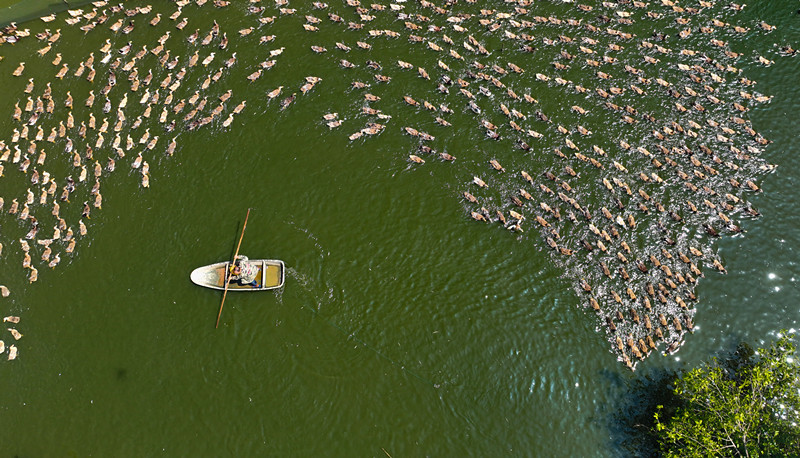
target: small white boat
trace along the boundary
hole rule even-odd
[[[284,276],[285,266],[283,261],[279,260],[257,259],[259,260],[246,259],[239,261],[248,263],[258,269],[255,275],[253,283],[242,284],[236,280],[232,280],[229,284],[228,291],[260,291],[274,289],[282,287],[284,283]],[[214,289],[221,290],[225,290],[225,280],[230,276],[225,274],[231,270],[229,268],[230,262],[221,262],[197,268],[193,270],[190,277],[192,282],[198,285]]]

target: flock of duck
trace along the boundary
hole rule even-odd
[[[263,87],[262,75],[272,70],[286,47],[307,46],[302,39],[283,43],[267,31],[277,20],[296,21],[308,37],[308,60],[331,66],[344,79],[369,74],[371,79],[355,78],[347,85],[363,102],[353,117],[367,117],[364,126],[346,135],[355,143],[381,134],[395,117],[407,121],[399,128],[411,141],[410,164],[421,167],[433,158],[468,169],[459,197],[472,220],[498,224],[514,233],[533,232],[573,278],[576,290],[596,314],[618,358],[630,368],[663,343],[664,352],[676,352],[693,326],[695,284],[708,268],[726,272],[711,243],[718,236],[742,232],[739,220],[759,215],[746,196],[761,191],[755,177],[775,168],[759,158],[769,141],[753,129],[746,115],[753,104],[770,102],[736,66],[747,58],[758,65],[772,65],[769,57],[732,52],[729,42],[738,44],[750,34],[772,32],[771,24],[730,24],[743,5],[663,0],[650,3],[627,0],[594,4],[550,2],[453,0],[361,4],[360,0],[347,0],[333,7],[325,2],[251,1],[245,6],[219,0],[208,3],[228,15],[243,13],[252,24],[238,30],[223,30],[215,20],[208,28],[193,28],[189,9],[203,7],[207,0],[179,0],[168,12],[157,12],[152,6],[110,5],[107,1],[41,18],[47,27],[26,40],[35,40],[28,66],[51,67],[50,77],[30,76],[25,62],[0,62],[1,79],[26,82],[12,111],[9,138],[0,137],[0,175],[18,170],[24,181],[20,194],[0,199],[4,238],[12,217],[18,222],[20,236],[5,243],[19,245],[29,282],[38,280],[37,266],[55,268],[88,234],[92,213],[102,208],[101,186],[114,178],[119,163],[136,170],[142,187],[150,186],[150,163],[176,153],[178,136],[210,125],[228,129],[248,103],[223,85],[232,78],[247,78],[260,105],[279,98],[277,109],[284,110],[322,81],[317,75],[284,84],[298,87],[284,93],[284,85]],[[70,46],[60,36],[67,26],[108,39],[75,62],[58,52]],[[476,133],[485,138],[478,151],[437,151],[437,139]],[[16,43],[33,33],[12,24],[3,30],[0,44]],[[414,57],[396,58],[385,40],[408,39]],[[399,99],[381,97],[387,86],[399,80],[408,94]],[[347,116],[327,112],[321,119],[331,130],[342,126]],[[238,46],[259,46],[259,55],[239,62],[236,50]],[[352,39],[325,43],[325,37],[343,35]],[[794,49],[786,44],[780,52],[794,56]],[[153,41],[153,29],[164,33]]]

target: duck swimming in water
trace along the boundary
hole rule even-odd
[[[13,76],[18,77],[22,75],[24,71],[25,67],[25,62],[21,62],[17,68],[16,68],[12,74]]]
[[[280,108],[281,111],[285,110],[289,106],[293,103],[296,97],[296,93],[293,93],[292,95],[288,97],[281,101]]]
[[[551,169],[553,178],[547,176],[554,184],[546,184],[560,188],[553,191],[539,181],[543,179],[518,174],[494,175],[492,189],[481,189],[480,198],[482,201],[495,202],[498,208],[493,208],[491,214],[487,211],[477,211],[484,219],[503,222],[504,216],[500,218],[494,214],[507,214],[508,207],[518,205],[521,213],[525,207],[535,206],[534,213],[539,212],[539,217],[551,226],[541,229],[541,241],[551,240],[555,246],[546,243],[560,253],[575,251],[581,247],[592,251],[593,265],[601,260],[610,264],[605,267],[614,281],[628,276],[630,287],[626,291],[637,291],[636,283],[639,272],[629,276],[624,267],[619,270],[619,265],[613,266],[609,260],[615,253],[624,253],[623,258],[635,261],[639,271],[660,277],[666,275],[663,270],[656,270],[647,262],[649,252],[647,241],[633,243],[641,232],[642,225],[638,225],[630,214],[638,210],[647,215],[643,218],[658,220],[664,229],[651,242],[657,244],[662,241],[675,245],[685,251],[689,248],[680,236],[684,229],[698,229],[704,224],[731,229],[736,215],[747,215],[748,204],[746,201],[736,202],[719,198],[715,195],[725,195],[723,188],[728,187],[728,177],[735,177],[737,184],[741,189],[732,192],[740,194],[740,191],[755,190],[746,183],[749,180],[756,184],[756,176],[753,174],[754,166],[747,165],[749,159],[759,156],[761,140],[742,117],[742,124],[737,121],[730,125],[732,129],[725,130],[728,124],[721,114],[718,116],[709,108],[702,116],[698,105],[693,104],[697,98],[701,103],[708,101],[719,106],[731,105],[733,101],[722,100],[724,97],[721,94],[740,94],[742,98],[754,103],[760,95],[755,93],[743,95],[741,91],[730,91],[730,84],[750,85],[753,82],[726,73],[734,73],[727,61],[740,57],[724,48],[715,53],[713,48],[707,51],[708,57],[688,49],[674,54],[666,48],[666,42],[660,42],[660,39],[666,39],[664,35],[643,39],[634,39],[634,35],[614,29],[614,22],[623,25],[631,24],[633,17],[623,10],[615,14],[608,14],[609,17],[601,17],[598,24],[591,18],[595,25],[580,22],[580,13],[593,11],[592,6],[580,5],[575,13],[578,18],[566,20],[555,17],[557,13],[536,16],[536,4],[522,1],[525,8],[531,12],[512,11],[515,5],[505,8],[498,4],[495,11],[471,18],[457,13],[457,2],[446,2],[441,8],[434,7],[435,12],[442,15],[442,21],[437,18],[418,17],[401,10],[400,5],[386,7],[386,10],[395,11],[391,14],[404,15],[401,19],[410,21],[405,26],[410,30],[408,40],[413,43],[422,43],[424,47],[427,41],[432,41],[433,45],[428,49],[447,54],[449,50],[450,61],[446,55],[436,69],[442,73],[433,77],[423,68],[404,61],[397,63],[401,71],[411,71],[410,76],[420,85],[433,85],[427,88],[447,93],[451,87],[456,89],[457,98],[449,102],[461,104],[468,118],[478,112],[488,123],[499,122],[490,135],[503,145],[511,145],[514,151],[514,142],[525,151],[552,151],[556,159],[567,159],[569,162],[560,165],[545,164],[545,169]],[[157,41],[160,46],[145,55],[142,41],[135,34],[142,30],[131,31],[132,43],[117,52],[118,48],[113,50],[110,38],[100,47],[105,56],[101,67],[97,67],[101,75],[109,75],[109,84],[101,90],[90,86],[85,92],[91,89],[101,97],[105,105],[101,107],[107,112],[109,108],[117,108],[118,118],[110,120],[117,135],[107,155],[108,164],[106,170],[114,170],[115,158],[110,156],[124,157],[125,151],[120,147],[127,147],[127,150],[133,151],[139,139],[132,140],[142,133],[139,129],[142,124],[147,127],[150,110],[154,110],[159,121],[168,133],[178,127],[185,115],[189,128],[199,128],[218,119],[225,129],[234,125],[235,116],[246,107],[243,101],[225,116],[224,106],[218,106],[207,112],[204,106],[197,106],[199,99],[217,97],[221,94],[220,101],[226,103],[231,102],[231,92],[219,88],[212,93],[206,90],[213,88],[213,82],[223,81],[230,75],[223,70],[236,64],[236,53],[221,55],[219,68],[201,72],[203,75],[191,75],[191,67],[209,58],[210,49],[201,56],[197,52],[191,66],[184,63],[192,56],[193,51],[167,49],[169,31]],[[462,56],[453,50],[443,47],[441,42],[454,46],[454,41],[443,34],[447,27],[469,36],[464,40],[464,48],[480,60],[481,56],[499,55],[502,49],[491,49],[491,40],[482,43],[469,34],[479,23],[482,36],[519,41],[519,49],[530,52],[548,53],[548,46],[574,43],[574,49],[568,51],[555,48],[556,69],[570,69],[570,77],[576,78],[582,71],[584,77],[574,82],[558,77],[567,75],[554,74],[543,68],[528,67],[525,77],[528,81],[518,79],[523,75],[523,69],[517,65],[493,60],[494,62],[474,62],[467,64],[462,61]],[[597,114],[597,108],[606,109],[612,118],[628,116],[620,121],[633,123],[629,126],[638,130],[648,123],[653,125],[641,134],[649,133],[657,140],[658,145],[639,146],[631,137],[626,140],[635,144],[631,146],[625,140],[619,140],[620,146],[632,154],[640,153],[643,156],[638,160],[625,156],[625,160],[615,155],[616,141],[603,144],[604,140],[591,137],[593,120],[581,118],[581,125],[575,123],[580,116]],[[86,127],[75,129],[70,110],[63,116],[68,118],[62,125],[59,137],[47,137],[48,142],[52,140],[58,143],[59,139],[64,139],[69,156],[75,149],[79,151],[77,166],[81,175],[87,172],[82,171],[94,162],[94,173],[98,177],[98,161],[85,157],[81,148],[85,147],[74,142],[83,142],[93,147],[98,160],[103,163],[104,146],[108,146],[101,139],[102,132],[92,131],[93,123],[88,119],[90,112],[97,116],[97,110],[76,111],[79,125],[83,121]],[[520,94],[523,97],[517,96],[512,87],[524,87],[526,82],[541,86],[531,90],[562,91],[563,94],[583,94],[583,108],[575,105],[571,112],[568,104],[552,114],[552,120],[534,106],[531,110],[524,109],[517,102],[525,101],[525,107],[539,102],[530,94]],[[692,277],[687,270],[690,270],[689,264],[683,263],[676,267],[671,262],[668,267],[672,269],[673,276],[651,280],[658,287],[652,296],[642,294],[648,305],[642,307],[650,308],[649,301],[652,299],[661,299],[656,294],[672,302],[676,301],[676,292],[672,291],[672,284],[680,285],[680,296],[690,298]],[[658,72],[657,54],[670,54],[678,60],[678,69],[688,82],[680,84],[680,80],[670,73],[646,75],[645,72],[634,67],[641,65],[620,52],[627,44],[619,40],[632,40],[628,43],[646,49],[648,68],[653,67]],[[118,31],[120,31],[136,16],[137,21],[147,21],[160,25],[160,16],[141,17],[144,8],[132,8],[127,10],[119,6],[109,7],[108,12],[95,12],[73,16],[80,20],[97,22],[98,25],[108,20],[107,28],[123,15]],[[124,120],[128,93],[137,92],[142,87],[149,88],[154,69],[164,70],[159,79],[166,77],[179,64],[187,66],[172,75],[163,89],[154,88],[161,98],[160,102],[153,95],[153,89],[149,89],[143,103],[149,105],[141,108],[135,107],[136,114],[127,113],[138,120],[131,125]],[[677,205],[665,198],[665,188],[675,183],[667,178],[671,172],[685,173],[681,176],[680,187],[686,186],[693,193],[701,193],[704,197],[694,196],[695,210],[691,214],[688,210],[684,215],[683,210],[685,207]],[[506,155],[491,159],[497,153],[492,149],[475,153],[480,156],[470,159],[468,167],[477,166],[473,173],[478,174],[481,166],[489,165],[500,172],[502,165],[514,167],[513,161]],[[190,29],[186,33],[172,30],[182,43],[184,38],[191,43],[202,39],[205,44],[212,44],[215,38],[220,41],[220,49],[225,49],[225,35],[220,33],[217,26],[207,34],[197,31],[193,35]],[[29,132],[31,139],[41,135],[41,125],[46,137],[46,127],[53,127],[47,123],[49,115],[29,119],[34,121],[23,133],[16,133],[16,144],[19,140],[24,153]],[[275,60],[259,63],[265,56],[259,57],[248,55],[242,62],[250,69],[238,74],[246,77],[249,73],[261,69],[260,77],[267,79],[269,68],[277,70]],[[360,30],[385,8],[373,6],[370,12],[356,1],[347,1],[349,6],[363,9],[356,11],[360,16],[356,16],[350,28]],[[420,114],[429,113],[431,121],[441,113],[452,113],[454,111],[422,99],[424,93],[409,91],[419,102],[415,106],[425,108]],[[545,45],[525,46],[532,43],[536,38],[523,32],[534,25],[548,31],[547,27],[559,26],[544,42]],[[362,104],[354,109],[357,116],[378,116],[381,119],[388,119],[392,117],[373,106],[376,104]],[[129,88],[113,90],[117,85],[113,84],[109,71],[116,72],[125,67],[131,86]],[[421,160],[430,160],[430,157],[453,160],[454,157],[442,151],[441,153],[426,145],[427,150],[421,148],[414,152]],[[592,204],[584,201],[588,185],[591,186],[591,183],[602,182],[604,188],[599,188],[604,195]],[[178,92],[182,80],[184,88],[192,77],[197,82],[197,89],[203,88],[191,96],[181,99],[182,95]],[[367,139],[370,134],[377,134],[381,129],[370,123],[362,129],[354,129],[353,138]],[[675,110],[674,102],[679,101],[686,112],[683,115],[682,127],[677,122],[669,122],[667,115]],[[645,335],[620,324],[620,337],[624,340],[630,337],[635,342],[646,338]],[[658,104],[651,103],[657,96],[669,100],[669,107],[659,114],[658,108],[652,108],[652,116],[641,108]],[[45,105],[35,103],[36,94],[33,92],[40,87],[31,88],[30,112],[38,111],[53,101],[42,94],[41,98]],[[377,53],[382,45],[378,41],[360,42],[355,52],[364,52],[374,47]],[[185,6],[186,1],[178,2],[178,9],[171,17],[183,28],[192,18],[181,18],[181,6]],[[276,17],[261,17],[258,22],[241,26],[254,33],[255,29],[249,29],[253,24],[256,28],[276,21]],[[382,68],[378,61],[367,61],[363,67],[373,70],[372,75],[379,81],[390,81],[386,78],[376,77],[374,74]],[[50,153],[49,143],[34,141],[40,145],[26,153],[32,158],[41,151]],[[602,224],[589,210],[590,205],[597,214],[604,205],[613,218],[610,220],[600,217]],[[693,40],[698,33],[714,33],[714,27],[720,27],[713,20],[706,28],[707,32],[695,27],[690,31]],[[383,30],[369,30],[369,37],[396,37],[396,32]],[[723,149],[716,151],[711,144],[704,151],[703,146],[697,145],[704,137],[709,141],[722,143]],[[584,27],[594,35],[583,37],[561,29],[569,25],[574,31]],[[338,126],[343,119],[350,119],[355,112],[342,113],[342,116],[324,120]],[[581,170],[585,166],[595,170],[599,175],[597,180],[586,180],[587,170]],[[93,58],[79,63],[83,69],[81,72],[90,72],[93,64]],[[235,49],[238,40],[258,40],[261,33],[250,35],[249,38],[235,39],[229,44]],[[143,148],[138,148],[145,154],[151,146],[156,147],[150,137],[142,143]],[[599,226],[596,233],[580,233],[588,224],[593,226],[592,221]],[[175,153],[175,138],[164,148],[168,157]],[[344,43],[337,43],[334,52],[354,52]],[[603,87],[591,87],[588,82],[595,77],[606,83]],[[451,119],[443,115],[435,121],[441,126],[449,126]],[[632,352],[632,346],[624,347],[627,353],[623,358],[628,361],[638,355]],[[682,149],[684,142],[687,148],[700,148],[705,157]],[[416,138],[411,139],[416,150],[423,133],[415,129]],[[643,100],[642,106],[633,107],[625,103],[632,103],[628,97],[639,97],[633,100]],[[456,127],[455,135],[468,132],[469,124]],[[285,0],[279,0],[277,6],[287,6],[280,14],[291,15]],[[264,8],[254,4],[248,9],[252,13],[262,13]],[[283,97],[281,90],[269,92],[268,99]],[[671,327],[668,331],[668,344],[681,339],[673,335]],[[361,67],[365,60],[356,56],[349,59],[355,62],[354,66]],[[357,81],[352,86],[353,89],[363,89],[371,85]],[[414,29],[428,31],[428,38],[414,35]],[[138,54],[134,64],[119,56]],[[306,22],[324,28],[315,17],[306,18]],[[149,174],[143,169],[142,186],[149,184]],[[580,257],[574,256],[578,269],[587,265]],[[347,21],[334,13],[328,14],[331,21]],[[710,134],[706,122],[694,122],[708,116],[712,127]],[[711,212],[700,203],[707,197],[707,201],[718,207],[707,206]],[[391,59],[382,63],[395,62],[395,58],[388,54],[379,58]],[[52,65],[64,64],[63,76],[67,76],[68,69],[62,60]],[[271,57],[277,57],[283,52],[283,48],[274,50]],[[497,108],[508,120],[494,117]],[[256,98],[256,105],[266,105],[268,100]],[[614,158],[632,171],[619,167],[613,163]],[[90,194],[96,196],[99,190],[97,181]],[[595,289],[607,292],[605,286],[600,281]],[[561,150],[569,151],[578,161],[573,161]],[[254,81],[250,87],[253,91],[263,80]],[[513,218],[510,225],[503,223],[510,230],[516,230]],[[264,44],[274,41],[272,36],[264,36]],[[379,103],[380,97],[374,95],[367,100]],[[689,162],[692,156],[703,159],[699,163]],[[654,11],[645,11],[647,17],[655,19]],[[712,176],[718,173],[721,184],[716,184]],[[172,104],[173,94],[166,92],[167,87],[172,92],[179,103]],[[17,120],[21,126],[12,126],[22,130],[24,123],[21,117]],[[303,86],[305,92],[314,86],[309,82]],[[661,154],[651,153],[647,149],[657,148]],[[413,62],[414,56],[398,56]],[[334,59],[330,63],[335,67],[341,59]],[[648,351],[636,345],[643,356]],[[262,106],[253,107],[258,113],[265,108]],[[675,221],[669,218],[671,212],[678,217]],[[734,40],[730,33],[725,34],[725,39]],[[72,64],[73,72],[79,64],[77,60]],[[602,317],[614,312],[602,310]],[[606,48],[618,54],[607,55]],[[527,190],[520,188],[524,178]],[[37,208],[34,204],[30,212],[36,214]],[[697,247],[709,253],[706,245]],[[127,137],[130,140],[122,146],[122,139]],[[197,0],[198,6],[205,4],[205,0]],[[364,95],[363,91],[356,91],[357,97]],[[559,238],[558,232],[566,233],[564,238]],[[5,148],[7,154],[13,153],[13,149]],[[658,15],[665,16],[669,11],[659,12]],[[680,16],[688,28],[689,21]],[[574,137],[574,132],[579,132],[582,137]],[[567,221],[561,222],[562,211]],[[148,77],[139,79],[139,72]],[[290,103],[281,103],[282,110]],[[637,311],[646,320],[641,308]],[[52,162],[57,155],[49,154]],[[607,23],[606,27],[599,27],[599,23]],[[18,162],[23,160],[22,154],[18,155]],[[425,137],[434,141],[432,136],[425,134]],[[673,316],[665,311],[671,322]],[[124,86],[124,80],[119,81],[119,86]],[[106,123],[103,122],[100,128],[103,131]],[[701,243],[710,243],[705,237]],[[461,94],[468,98],[460,101]],[[746,145],[738,141],[745,138]],[[655,177],[659,174],[667,181]],[[42,35],[44,40],[52,35]],[[641,54],[637,57],[640,62],[643,58]],[[209,62],[209,65],[216,63],[215,59]],[[690,6],[680,8],[688,11]],[[716,130],[720,130],[721,134],[716,136]],[[692,22],[707,22],[699,19]],[[269,50],[263,50],[262,54],[269,53]],[[607,33],[611,38],[603,39]],[[561,172],[566,180],[558,176]],[[123,100],[117,107],[116,101]],[[422,26],[416,23],[428,22]],[[433,37],[431,34],[439,34],[439,37]],[[148,57],[149,54],[157,56],[155,58]],[[368,75],[362,75],[360,78],[368,78]],[[410,122],[403,122],[406,125],[413,125]],[[667,251],[675,250],[666,246]],[[327,8],[328,5],[314,7]],[[745,111],[734,106],[737,111]],[[629,292],[627,297],[635,297]],[[672,12],[679,13],[674,7]],[[506,124],[505,128],[498,119]],[[226,2],[217,2],[219,6]],[[703,5],[703,9],[712,7]],[[390,75],[399,79],[399,75]],[[559,209],[559,205],[568,207]],[[73,252],[68,246],[67,252]],[[417,124],[417,129],[424,129]],[[590,86],[588,89],[580,84]],[[76,140],[75,133],[80,134]],[[374,53],[371,57],[377,60]],[[297,11],[304,15],[305,11]],[[506,130],[510,126],[514,130]],[[39,186],[31,182],[31,186]],[[102,39],[96,43],[102,44]],[[146,115],[141,112],[146,109]],[[480,119],[474,119],[477,124]],[[569,137],[569,143],[564,142]],[[561,203],[555,197],[561,198]],[[716,223],[718,217],[721,223]],[[729,232],[721,229],[719,232]],[[588,279],[594,283],[597,280]],[[536,75],[539,70],[541,76]],[[187,109],[186,102],[190,102]],[[528,190],[533,191],[535,197]],[[622,98],[625,102],[618,101]],[[579,236],[575,237],[578,230]]]

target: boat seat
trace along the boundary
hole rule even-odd
[[[266,285],[278,285],[280,282],[280,269],[278,266],[270,265],[267,266],[266,279]]]

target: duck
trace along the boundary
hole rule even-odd
[[[215,52],[211,52],[202,62],[202,64],[205,68],[206,67],[214,60],[215,56]]]
[[[62,193],[60,198],[62,201],[69,202],[70,188],[67,186],[66,185],[63,189]]]
[[[31,228],[27,234],[26,233],[25,239],[30,240],[34,239],[39,231],[39,227],[38,223],[34,221],[33,227]],[[30,218],[33,219],[33,217]]]
[[[19,66],[16,68],[12,74],[13,76],[18,77],[22,75],[24,71],[25,67],[25,62],[20,62]]]
[[[171,156],[173,155],[176,147],[176,137],[173,137],[168,146],[166,151],[166,155]]]
[[[91,192],[90,190],[90,195],[95,195],[99,192],[100,188],[100,183],[99,178],[96,178],[95,183],[92,187]]]
[[[26,174],[29,167],[31,162],[27,155],[28,154],[23,155],[24,159],[20,165],[19,170]]]
[[[282,100],[280,105],[281,107],[281,111],[285,110],[289,106],[293,103],[296,97],[296,93],[293,93],[292,95]]]
[[[43,251],[41,257],[42,262],[46,262],[50,260],[50,257],[52,253],[52,250],[48,243]]]
[[[106,39],[104,45],[98,50],[103,53],[105,53],[104,54],[109,52],[112,46],[110,39]]]
[[[249,81],[253,82],[260,78],[262,74],[263,70],[261,69],[258,70],[250,74],[247,78]]]

